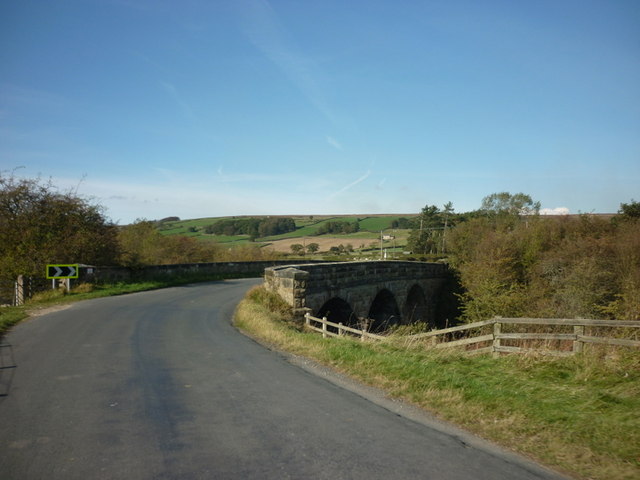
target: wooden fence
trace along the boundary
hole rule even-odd
[[[582,352],[585,344],[599,344],[640,348],[640,340],[636,340],[640,333],[640,321],[576,319],[512,318],[496,317],[492,319],[408,336],[400,337],[408,343],[424,342],[434,348],[464,347],[466,352],[471,354],[490,353],[497,355],[501,353],[523,353],[531,351],[539,351],[546,354],[562,356]],[[389,337],[345,326],[341,323],[333,323],[324,318],[320,319],[306,314],[306,325],[312,330],[322,333],[323,337],[332,336],[338,337],[346,333],[358,335],[363,339],[369,338],[377,340],[383,340]],[[608,336],[617,329],[628,329],[625,334],[636,339]],[[507,331],[525,325],[519,329],[542,330],[549,331]],[[609,331],[603,333],[602,328]],[[333,327],[332,332],[327,327]],[[519,345],[508,345],[515,343]]]
[[[523,353],[534,350],[553,355],[569,355],[582,352],[585,344],[600,344],[633,347],[640,347],[640,341],[631,339],[608,336],[612,330],[624,328],[629,329],[640,329],[640,321],[576,319],[514,318],[497,317],[493,319],[410,336],[406,338],[413,341],[430,339],[435,348],[465,347],[468,353]],[[549,331],[521,332],[504,331],[513,329],[516,325],[525,325],[525,329],[545,330]],[[608,329],[607,335],[603,335],[598,329],[603,327]],[[589,328],[594,331],[587,335],[584,328]],[[557,332],[569,328],[571,332]],[[639,331],[635,330],[633,336],[637,337]],[[454,333],[465,338],[455,338]],[[517,343],[520,345],[507,345],[510,343]],[[490,329],[489,333],[482,332]]]
[[[383,340],[388,337],[371,333],[365,330],[361,330],[346,326],[341,323],[336,323],[328,321],[326,317],[320,318],[313,317],[309,313],[305,313],[305,322],[308,329],[322,333],[323,338],[330,337],[339,337],[344,335],[347,333],[353,334],[360,337],[363,341],[367,338],[377,340]],[[328,327],[332,327],[335,331],[331,331]],[[318,323],[320,327],[316,326]]]

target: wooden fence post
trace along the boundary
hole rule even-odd
[[[309,326],[311,325],[310,316],[309,312],[306,312],[305,315],[305,322],[307,326]]]
[[[499,357],[500,353],[497,349],[497,348],[501,346],[501,341],[499,337],[501,333],[501,329],[502,323],[500,323],[497,319],[495,324],[494,322],[493,331],[493,357],[495,358]]]
[[[15,284],[15,294],[14,303],[16,306],[23,305],[26,297],[25,290],[25,279],[23,275],[19,275]]]
[[[341,322],[339,322],[338,333],[339,336],[342,336],[343,335],[343,331],[342,329],[343,323]]]
[[[573,353],[582,353],[583,351],[584,343],[583,341],[579,339],[579,337],[584,335],[585,327],[582,325],[574,325],[574,333],[576,336],[576,338],[573,343]]]
[[[323,338],[326,338],[327,336],[327,326],[326,321],[327,323],[327,317],[323,317],[322,320],[322,334]]]

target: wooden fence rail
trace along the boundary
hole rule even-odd
[[[640,348],[640,340],[585,334],[585,327],[601,327],[635,329],[640,327],[640,321],[577,319],[511,318],[496,317],[492,319],[428,332],[401,337],[408,343],[427,341],[426,345],[438,348],[465,347],[468,354],[491,353],[495,355],[502,353],[523,353],[537,349],[520,345],[538,341],[545,341],[545,347],[536,350],[552,355],[563,356],[582,352],[585,344],[599,344]],[[368,332],[328,321],[326,317],[321,319],[314,317],[307,313],[304,319],[309,329],[322,333],[324,337],[339,337],[347,333],[355,334],[363,340],[367,339],[384,340],[390,337]],[[571,329],[572,333],[542,332],[504,332],[503,327],[507,325],[522,325],[550,327],[566,327]],[[563,350],[552,349],[549,342],[572,342],[570,347]],[[512,345],[504,345],[502,341],[519,342],[520,346]],[[633,333],[636,338],[640,330]],[[487,334],[485,327],[491,327]],[[327,327],[332,327],[334,331],[330,331]]]
[[[323,338],[329,337],[338,337],[342,336],[347,332],[360,336],[363,341],[368,338],[378,340],[383,340],[388,337],[371,333],[364,330],[361,330],[346,326],[341,323],[336,323],[328,321],[326,317],[320,318],[313,317],[309,313],[305,313],[305,322],[308,328],[323,334]],[[329,331],[327,327],[332,327],[337,330],[337,333]],[[321,327],[314,326],[319,323]]]

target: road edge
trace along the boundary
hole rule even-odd
[[[363,398],[388,411],[393,414],[437,431],[453,438],[467,448],[476,448],[509,464],[516,464],[531,473],[546,479],[569,480],[582,478],[548,467],[527,456],[479,436],[455,424],[439,418],[435,414],[417,406],[405,400],[391,397],[388,393],[381,389],[367,385],[356,379],[312,359],[285,351],[275,345],[245,331],[237,326],[233,317],[232,325],[240,333],[265,348],[275,353],[292,365]]]

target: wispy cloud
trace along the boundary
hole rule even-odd
[[[284,26],[280,22],[276,13],[267,0],[247,0],[240,3],[241,15],[244,22],[244,33],[256,47],[285,74],[288,79],[301,91],[314,107],[333,123],[337,123],[337,118],[331,110],[319,84],[319,80],[323,75],[314,61],[298,49]]]
[[[168,93],[171,98],[175,101],[180,108],[183,113],[185,117],[192,121],[196,119],[194,112],[190,105],[183,100],[182,97],[175,86],[172,83],[164,81],[160,81],[160,84],[164,91]]]
[[[354,181],[341,188],[341,189],[335,192],[328,196],[328,199],[332,199],[341,194],[346,192],[355,186],[367,179],[371,174],[371,170],[367,170],[367,172],[363,175]]]
[[[338,150],[342,151],[343,149],[342,145],[335,139],[334,138],[330,136],[326,136],[326,140],[328,144],[332,146]]]

